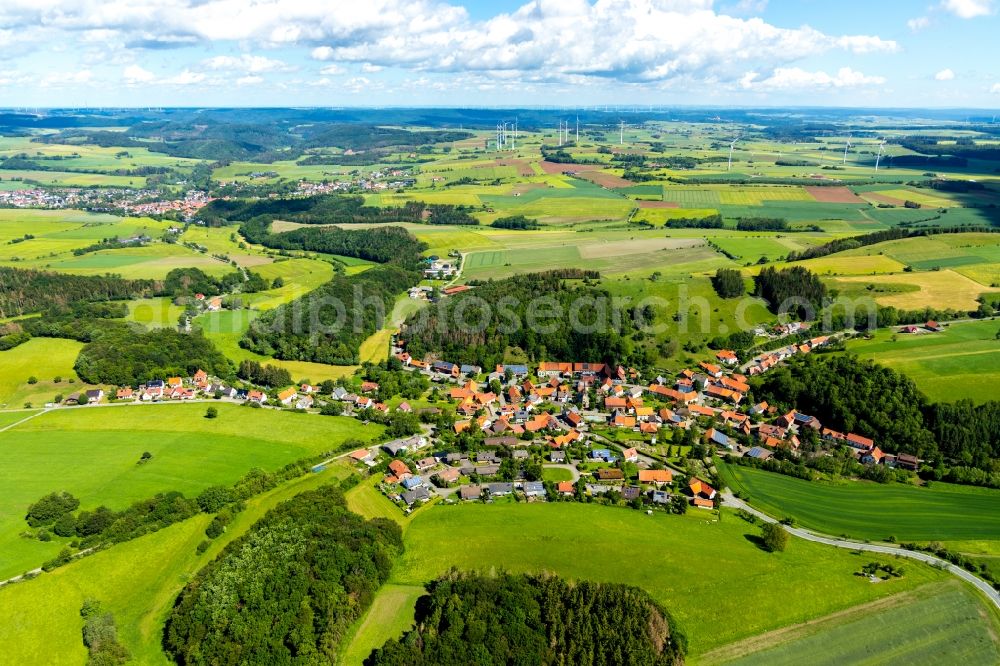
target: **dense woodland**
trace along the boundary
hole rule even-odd
[[[490,227],[513,230],[533,230],[541,228],[541,226],[536,219],[528,218],[523,215],[502,217],[495,220],[490,224]]]
[[[482,284],[472,291],[441,300],[435,307],[428,308],[407,320],[404,331],[408,352],[418,359],[430,353],[451,362],[473,364],[489,369],[500,363],[535,361],[577,361],[617,363],[645,367],[649,362],[644,350],[636,346],[632,338],[638,333],[638,323],[653,324],[653,312],[627,310],[619,313],[620,325],[614,319],[611,295],[600,288],[566,281],[567,272],[547,272],[521,275]],[[529,309],[533,303],[537,304],[538,326],[529,325]],[[582,326],[571,326],[571,313]],[[548,304],[536,301],[544,296]],[[550,311],[553,317],[544,317]]]
[[[41,311],[57,306],[66,306],[79,302],[122,300],[149,296],[159,290],[159,284],[151,280],[125,280],[117,277],[103,276],[82,276],[5,267],[0,267],[0,319]]]
[[[198,332],[186,333],[167,328],[141,332],[119,327],[109,327],[82,348],[74,367],[80,378],[87,383],[132,386],[151,380],[173,376],[190,377],[199,369],[222,378],[232,378],[234,374],[230,361],[206,338]]]
[[[419,254],[424,246],[402,227],[389,226],[358,230],[345,230],[338,227],[304,227],[290,231],[275,233],[270,232],[271,218],[263,215],[241,225],[240,231],[247,241],[274,249],[318,252],[359,258],[379,263],[392,262],[412,267],[419,263]]]
[[[826,295],[826,287],[817,276],[805,268],[798,266],[779,270],[769,266],[764,268],[754,277],[755,295],[763,298],[767,301],[769,310],[773,313],[787,312],[804,320],[813,319],[822,309]]]
[[[232,291],[237,288],[244,293],[254,293],[271,287],[259,274],[248,271],[246,281],[241,271],[235,271],[218,278],[208,275],[199,268],[174,268],[168,273],[163,282],[161,293],[174,297],[189,297],[199,293],[208,296],[215,296]]]
[[[913,454],[927,461],[934,478],[981,485],[1000,486],[1000,403],[990,402],[977,406],[966,400],[952,404],[930,404],[911,379],[883,366],[848,355],[811,355],[796,358],[753,381],[754,398],[816,416],[824,426],[873,438],[881,449],[889,453],[904,452]]]
[[[737,298],[745,294],[746,287],[742,273],[736,269],[719,268],[712,278],[712,284],[718,295],[722,298]]]
[[[839,252],[889,241],[915,237],[949,233],[990,232],[996,232],[994,227],[928,227],[917,229],[908,229],[901,227],[895,227],[862,235],[835,239],[824,244],[807,248],[801,252],[791,251],[787,256],[787,261],[798,261],[820,257]]]
[[[496,577],[452,572],[428,585],[428,594],[417,601],[416,627],[373,653],[366,662],[369,666],[444,666],[528,664],[534,665],[651,666],[682,665],[687,643],[668,612],[638,588],[617,584],[582,581],[572,583],[554,576],[501,574]]]
[[[164,631],[164,649],[180,664],[300,664],[337,663],[339,645],[349,627],[369,606],[403,548],[400,526],[386,519],[365,520],[347,510],[342,492],[329,486],[297,495],[268,512],[247,534],[229,544],[216,560],[207,565],[185,586],[168,618]]]

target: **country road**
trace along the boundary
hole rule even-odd
[[[876,544],[853,541],[822,534],[795,527],[785,526],[786,530],[794,536],[810,541],[840,548],[894,555],[923,562],[946,570],[971,584],[982,592],[1000,610],[1000,593],[988,583],[966,570],[928,553],[913,551],[889,544]],[[733,496],[729,490],[725,490],[722,494],[724,506],[744,510],[764,521],[774,523],[779,521],[752,507],[742,500]]]

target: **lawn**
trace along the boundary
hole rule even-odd
[[[569,469],[558,467],[545,467],[543,470],[543,480],[554,482],[567,481],[571,481],[573,478],[573,474]]]
[[[1000,540],[1000,490],[936,483],[930,488],[920,488],[908,485],[850,481],[839,484],[812,482],[752,468],[719,463],[719,468],[730,488],[747,494],[752,505],[776,517],[792,516],[802,526],[838,536],[843,535],[857,539],[884,540],[891,536],[901,541],[961,540]]]
[[[0,548],[5,554],[0,563],[0,579],[34,568],[57,553],[61,545],[58,539],[48,543],[18,537],[26,527],[23,517],[27,505],[51,491],[67,490],[80,499],[84,510],[104,504],[116,510],[161,491],[178,490],[191,497],[210,485],[233,483],[252,467],[275,470],[297,459],[340,448],[345,439],[377,440],[382,427],[343,417],[326,417],[218,404],[219,418],[204,419],[206,404],[169,404],[62,409],[46,413],[0,434]],[[153,454],[152,461],[138,466],[139,456],[147,451]]]
[[[349,643],[345,644],[339,663],[348,666],[360,664],[371,654],[372,650],[380,647],[389,639],[398,638],[413,625],[416,601],[425,591],[424,587],[419,585],[399,585],[387,584],[381,588],[370,609],[349,632],[352,637]]]
[[[348,472],[347,466],[336,464],[321,473],[298,478],[247,502],[247,509],[238,514],[204,554],[197,555],[195,549],[202,540],[211,517],[202,515],[82,559],[32,581],[0,589],[0,605],[9,621],[0,623],[0,642],[4,647],[4,660],[18,664],[82,664],[87,659],[81,638],[82,621],[78,612],[85,598],[97,598],[116,616],[119,636],[131,653],[135,664],[171,664],[160,648],[162,627],[177,594],[194,573],[217,556],[225,545],[241,535],[273,506],[299,493],[344,477]]]
[[[997,351],[996,335],[1000,329],[1000,322],[992,320],[949,324],[943,332],[930,334],[900,334],[893,330],[880,330],[869,340],[858,338],[847,343],[848,351],[890,367],[910,377],[931,401],[954,401],[960,399],[969,399],[978,403],[1000,399],[1000,355]]]
[[[771,666],[807,664],[814,666],[869,663],[904,666],[937,663],[987,666],[1000,663],[996,616],[972,590],[955,581],[933,584],[879,601],[850,613],[835,615],[807,625],[765,635],[726,647],[705,657],[704,663],[723,663],[735,666]]]
[[[417,513],[405,533],[406,551],[394,570],[390,583],[418,586],[452,568],[488,570],[501,567],[513,572],[548,571],[571,578],[627,583],[642,586],[669,609],[689,638],[694,656],[728,643],[863,603],[942,578],[944,574],[920,565],[907,566],[907,576],[876,586],[853,574],[872,556],[859,557],[845,551],[793,539],[784,554],[767,554],[752,541],[758,530],[727,511],[722,522],[713,519],[713,514],[701,511],[678,517],[659,513],[649,516],[633,510],[573,503],[439,505]]]

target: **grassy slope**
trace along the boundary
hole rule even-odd
[[[689,637],[694,655],[724,644],[793,623],[801,622],[941,578],[942,574],[921,566],[908,567],[907,577],[875,586],[852,574],[871,557],[861,558],[850,553],[793,539],[786,552],[778,555],[763,552],[750,539],[758,530],[727,512],[721,522],[714,522],[706,511],[681,516],[648,515],[624,509],[561,503],[557,504],[509,504],[436,507],[416,515],[405,532],[406,551],[390,582],[417,586],[453,567],[486,570],[502,567],[512,571],[551,571],[573,578],[625,582],[641,586],[669,608]]]
[[[26,400],[38,406],[51,399],[58,393],[68,394],[80,388],[80,384],[69,384],[68,379],[77,377],[72,368],[83,345],[77,341],[51,338],[34,338],[14,349],[0,352],[0,405],[9,408],[20,408]],[[28,378],[34,375],[39,382],[28,385]],[[63,381],[57,385],[53,380],[59,375]]]
[[[864,482],[849,482],[839,485],[810,482],[770,472],[720,463],[719,468],[732,489],[746,491],[753,505],[776,516],[792,516],[802,525],[831,534],[878,540],[893,536],[902,541],[965,539],[1000,540],[1000,491],[939,483],[928,489],[896,484],[886,485]]]
[[[852,663],[870,663],[907,665],[915,663],[944,663],[986,666],[1000,662],[996,616],[972,590],[955,581],[937,585],[931,585],[887,599],[887,605],[862,612],[839,615],[781,636],[767,635],[751,641],[752,645],[738,644],[721,649],[717,659],[707,659],[706,663],[724,663],[743,666],[773,666],[809,663],[816,666]]]
[[[162,491],[179,490],[190,497],[209,485],[233,483],[253,466],[271,471],[297,459],[338,448],[346,438],[372,439],[381,435],[381,426],[360,424],[357,420],[243,408],[221,403],[217,420],[204,419],[205,404],[165,404],[153,406],[93,407],[47,413],[0,434],[0,548],[5,552],[0,561],[0,579],[36,567],[63,547],[60,538],[47,543],[17,537],[26,527],[23,517],[27,505],[50,492],[65,489],[79,498],[84,509],[104,504],[116,509]],[[142,466],[135,464],[144,450],[153,453],[153,460]]]
[[[5,645],[4,660],[18,664],[83,664],[87,656],[80,635],[82,624],[78,611],[86,597],[100,599],[115,614],[121,639],[131,652],[136,664],[169,664],[160,646],[162,626],[177,594],[190,577],[218,554],[225,545],[242,534],[270,508],[294,495],[348,475],[347,466],[333,465],[324,472],[299,478],[249,501],[246,510],[235,517],[224,535],[215,540],[205,554],[197,555],[194,549],[205,538],[203,532],[210,521],[210,516],[201,515],[157,532],[82,559],[32,581],[0,589],[0,612],[12,621],[0,623],[0,645]]]
[[[895,330],[878,331],[870,340],[855,340],[848,343],[847,350],[864,358],[869,358],[909,376],[932,401],[954,401],[960,399],[970,399],[976,402],[1000,399],[1000,356],[997,352],[996,336],[1000,323],[992,320],[949,325],[942,333],[916,335],[896,334]]]

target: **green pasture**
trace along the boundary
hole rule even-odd
[[[856,481],[837,484],[808,481],[752,468],[719,463],[719,468],[729,488],[747,493],[751,504],[776,517],[792,516],[800,525],[830,534],[858,539],[884,540],[891,536],[901,541],[922,541],[960,539],[1000,540],[1000,491],[982,488],[936,483],[929,489],[899,484],[887,485]]]
[[[902,334],[894,330],[880,330],[869,339],[857,338],[846,343],[848,351],[894,369],[910,377],[931,401],[952,402],[961,399],[968,399],[978,403],[990,400],[1000,400],[1000,357],[996,336],[1000,328],[1000,322],[992,320],[951,324],[939,333]]]
[[[115,615],[120,639],[130,652],[134,663],[166,665],[172,663],[161,650],[163,625],[178,593],[194,574],[217,556],[226,545],[246,532],[249,527],[277,504],[297,494],[343,478],[350,472],[345,465],[335,463],[320,473],[300,477],[247,501],[247,508],[235,516],[223,535],[216,538],[205,552],[199,555],[196,550],[211,519],[208,515],[202,514],[159,531],[84,558],[29,582],[0,588],[0,606],[10,620],[0,623],[0,642],[4,647],[5,659],[18,664],[63,664],[76,666],[87,661],[81,635],[83,623],[79,612],[85,598],[97,598]]]
[[[392,584],[418,586],[454,567],[477,570],[547,571],[571,578],[625,583],[640,586],[668,608],[690,640],[690,652],[696,656],[721,645],[824,615],[940,579],[946,575],[915,563],[904,578],[875,585],[853,574],[874,557],[792,539],[784,554],[766,553],[753,542],[760,531],[727,511],[720,522],[711,511],[693,511],[682,517],[658,513],[651,516],[628,509],[573,503],[437,505],[417,512],[405,532],[406,551],[392,574]],[[402,624],[395,616],[384,621],[395,626]],[[706,617],[706,604],[712,609]]]
[[[1000,662],[997,632],[999,625],[996,616],[972,590],[955,581],[930,585],[860,608],[858,612],[841,614],[774,636],[764,636],[721,649],[715,654],[722,659],[706,658],[705,663],[723,663],[735,666],[789,666],[806,663],[817,666],[868,663],[905,666],[913,664],[945,663],[988,666]]]
[[[83,343],[72,340],[53,338],[34,338],[10,350],[0,351],[0,408],[21,408],[26,401],[38,406],[52,400],[57,393],[68,394],[81,388],[80,383],[70,384],[69,379],[78,381],[73,368]],[[31,384],[27,381],[34,376],[38,383]],[[60,384],[54,381],[56,377],[62,378]]]
[[[383,428],[344,417],[326,417],[236,406],[228,403],[215,403],[220,415],[215,419],[205,419],[205,403],[167,403],[151,405],[94,406],[59,409],[36,417],[0,434],[0,549],[5,553],[0,562],[0,578],[15,575],[39,565],[63,547],[60,538],[45,543],[17,536],[27,527],[22,517],[28,505],[48,492],[67,490],[80,499],[84,510],[103,504],[117,509],[160,492],[178,490],[191,497],[209,485],[229,485],[254,466],[273,471],[294,460],[339,448],[346,439],[377,440]],[[139,466],[138,459],[146,450],[154,455],[151,461]]]

